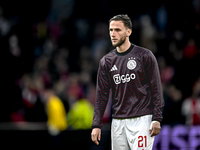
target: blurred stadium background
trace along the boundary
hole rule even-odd
[[[102,130],[102,139],[101,143],[98,147],[93,144],[90,139],[90,129],[92,114],[94,108],[96,76],[100,58],[109,51],[113,49],[108,34],[108,20],[115,15],[120,14],[128,14],[133,23],[133,32],[130,38],[134,44],[148,48],[155,54],[159,64],[164,95],[165,105],[163,111],[162,131],[156,139],[154,149],[169,150],[190,149],[195,150],[200,148],[200,71],[199,67],[200,63],[200,0],[155,0],[151,1],[147,0],[134,1],[122,0],[124,1],[104,0],[36,0],[32,1],[12,0],[0,0],[0,51],[1,55],[0,64],[1,71],[0,76],[0,129],[1,143],[0,147],[11,147],[24,149],[30,148],[81,149],[93,150],[94,149],[110,149],[110,133],[111,109],[111,102],[108,106],[104,118],[104,126]]]

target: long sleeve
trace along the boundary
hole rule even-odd
[[[107,72],[105,65],[105,58],[103,57],[100,61],[98,72],[97,79],[96,94],[96,98],[94,114],[92,128],[101,128],[103,125],[102,120],[103,122],[103,117],[106,106],[108,101],[110,85],[109,82],[109,80]]]
[[[162,109],[164,105],[164,102],[163,98],[161,82],[159,70],[156,58],[155,57],[152,53],[153,52],[149,52],[148,56],[147,54],[146,57],[145,64],[145,68],[147,75],[147,76],[149,80],[151,91],[151,96],[153,107],[153,116],[152,120],[154,121],[154,120],[158,121],[162,121]]]

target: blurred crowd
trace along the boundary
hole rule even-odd
[[[167,124],[171,125],[182,124],[193,125],[200,124],[200,69],[198,69],[200,62],[200,0],[184,1],[179,8],[180,3],[160,2],[151,10],[133,14],[132,10],[119,12],[110,8],[112,4],[105,1],[97,1],[98,9],[91,8],[91,11],[85,13],[84,9],[89,9],[89,6],[85,8],[81,8],[83,1],[67,0],[68,1],[56,0],[51,0],[49,5],[43,4],[41,7],[47,6],[46,11],[40,8],[37,13],[40,19],[34,19],[34,14],[28,19],[19,15],[8,14],[4,6],[0,7],[0,33],[1,65],[0,114],[0,122],[15,122],[19,121],[38,122],[49,121],[51,115],[51,111],[63,110],[60,114],[63,118],[67,118],[68,123],[63,125],[61,130],[68,128],[81,129],[89,129],[91,124],[93,113],[95,98],[96,75],[100,58],[114,48],[112,46],[109,38],[108,29],[108,20],[119,13],[126,13],[132,18],[133,26],[133,31],[130,38],[132,43],[150,49],[156,57],[159,65],[163,89],[165,104],[163,111],[163,120],[162,124]],[[104,122],[109,122],[111,115],[111,103],[109,103],[104,118]],[[48,96],[49,92],[54,95],[54,101],[52,97]],[[47,14],[40,15],[43,10]],[[88,13],[95,13],[89,16]],[[173,8],[171,4],[175,4]],[[100,9],[102,13],[98,12]]]

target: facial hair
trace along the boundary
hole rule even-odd
[[[125,42],[126,38],[125,36],[121,38],[118,43],[113,44],[115,43],[113,43],[111,44],[115,47],[119,47]]]

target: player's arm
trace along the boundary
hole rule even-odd
[[[146,58],[146,67],[147,77],[148,75],[151,90],[151,94],[153,107],[153,112],[152,125],[150,129],[152,137],[153,136],[159,134],[161,127],[160,128],[160,123],[162,120],[162,109],[164,105],[164,101],[163,98],[161,82],[160,78],[160,74],[156,58],[155,57],[151,51]]]
[[[98,73],[97,78],[96,95],[95,107],[93,120],[92,127],[93,129],[91,135],[92,141],[96,143],[98,146],[98,141],[100,141],[101,129],[101,128],[103,125],[103,117],[108,100],[109,95],[109,91],[110,87],[109,80],[107,72],[108,72],[105,65],[105,58],[102,58],[99,65]]]

